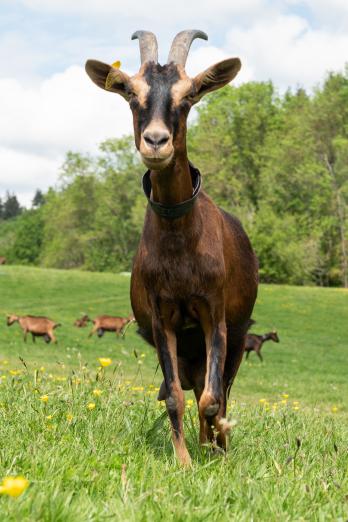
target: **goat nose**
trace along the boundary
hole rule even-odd
[[[144,139],[147,145],[156,150],[160,148],[166,144],[169,140],[170,137],[169,132],[165,131],[157,131],[149,132],[151,131],[146,131],[143,136]]]

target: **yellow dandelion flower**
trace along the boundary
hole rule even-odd
[[[189,408],[191,408],[193,406],[194,402],[192,399],[188,399],[186,402],[186,406]]]
[[[98,358],[99,364],[100,362],[101,367],[107,367],[112,364],[112,359],[110,358]]]
[[[9,370],[9,373],[14,376],[21,374],[21,371],[16,369],[14,370],[10,369],[12,370]]]
[[[299,405],[299,401],[294,401],[292,402],[293,406],[298,406]]]
[[[261,398],[260,400],[259,398],[259,403],[263,404],[267,402],[265,398]]]
[[[47,415],[46,418],[47,420],[51,420],[53,417],[53,415]]]
[[[12,497],[18,497],[27,489],[29,485],[29,481],[25,477],[21,476],[15,477],[5,477],[0,487],[0,493],[8,495]]]
[[[91,410],[95,409],[96,405],[95,403],[91,402],[89,403],[88,403],[87,407],[90,411]]]
[[[289,394],[284,393],[283,392],[282,397],[285,399],[289,398]]]
[[[147,355],[145,353],[141,353],[140,357],[143,358]]]
[[[287,400],[285,399],[284,399],[280,401],[280,404],[286,405],[287,404]]]
[[[134,391],[143,391],[144,389],[144,387],[142,386],[137,386],[130,388]]]
[[[93,391],[93,395],[97,397],[100,397],[103,392],[102,390],[98,389],[94,389]]]
[[[332,407],[331,409],[332,413],[337,413],[338,411],[338,407],[336,406],[332,406]]]
[[[45,367],[43,366],[41,366],[40,369],[41,372],[44,372],[45,371]]]
[[[45,403],[48,402],[49,398],[48,395],[41,395],[39,399],[43,402]]]
[[[66,416],[67,421],[70,423],[71,423],[73,419],[73,415],[71,413],[67,413]]]
[[[292,409],[296,411],[299,410],[299,406],[295,406],[297,405],[293,406],[293,408]]]

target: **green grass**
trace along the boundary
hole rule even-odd
[[[92,316],[102,313],[129,314],[129,277],[121,275],[9,267],[0,267],[0,314],[4,318],[0,325],[0,477],[23,474],[31,482],[28,489],[20,498],[0,497],[0,521],[99,521],[106,520],[147,521],[250,520],[285,521],[291,520],[346,521],[348,516],[348,380],[348,313],[348,292],[343,290],[262,285],[254,315],[257,322],[253,330],[262,333],[276,327],[280,338],[280,344],[266,343],[263,348],[264,364],[252,353],[248,363],[243,362],[231,394],[229,416],[235,421],[226,456],[217,455],[197,444],[198,424],[195,406],[187,407],[185,414],[186,437],[194,468],[184,472],[174,460],[166,415],[162,403],[156,402],[156,388],[160,381],[155,353],[137,337],[134,326],[130,327],[124,340],[107,333],[103,338],[87,338],[89,329],[75,329],[72,322],[84,312]],[[46,345],[42,339],[24,344],[18,324],[8,328],[5,323],[5,313],[44,314],[62,323],[62,328],[57,329],[58,345]],[[113,363],[104,371],[98,371],[98,357],[112,357]],[[97,388],[103,392],[98,398],[92,392]],[[96,405],[92,411],[86,407],[91,401]],[[39,399],[46,393],[49,399],[46,403]]]

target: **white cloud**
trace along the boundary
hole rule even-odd
[[[103,91],[94,85],[81,67],[69,67],[64,73],[54,75],[37,86],[27,86],[17,80],[9,79],[0,79],[0,112],[2,116],[0,124],[0,141],[2,145],[0,152],[0,194],[8,189],[12,191],[24,187],[29,192],[38,187],[45,188],[56,179],[59,167],[67,150],[93,151],[101,141],[112,136],[117,137],[130,132],[132,128],[131,114],[127,103],[117,95]]]
[[[3,197],[6,191],[14,192],[23,205],[30,206],[35,189],[38,188],[44,190],[56,183],[58,170],[63,160],[63,156],[50,157],[29,152],[28,153],[18,150],[2,147],[0,150],[0,169],[1,173],[0,180],[0,196]]]
[[[131,130],[129,109],[124,100],[116,95],[100,90],[90,81],[82,67],[72,66],[63,73],[57,74],[43,81],[40,85],[28,87],[17,80],[5,79],[0,80],[0,113],[2,114],[0,130],[0,141],[5,146],[45,152],[51,154],[63,153],[70,149],[91,149],[103,139],[111,135],[118,136]]]
[[[300,85],[310,88],[322,80],[326,72],[330,70],[342,70],[347,59],[348,35],[339,33],[330,33],[326,30],[312,29],[306,20],[297,16],[279,16],[274,19],[268,20],[261,20],[244,30],[236,28],[230,31],[227,38],[227,47],[234,49],[236,53],[249,68],[251,72],[252,79],[260,81],[270,79],[283,90],[290,86]]]
[[[242,15],[246,13],[250,16],[255,15],[268,6],[266,0],[224,0],[200,0],[199,5],[195,1],[179,0],[171,4],[162,0],[149,0],[142,2],[135,0],[127,0],[127,4],[118,0],[45,0],[22,0],[23,5],[41,12],[54,12],[78,15],[82,17],[95,16],[99,17],[112,16],[117,27],[120,18],[136,21],[140,20],[155,25],[159,28],[164,25],[168,27],[179,21],[182,27],[184,12],[185,25],[205,21],[209,24],[222,20],[228,15]]]
[[[195,41],[188,58],[187,71],[192,76],[225,57],[238,56],[242,61],[242,69],[234,83],[238,84],[251,80],[261,81],[270,79],[283,90],[290,86],[302,85],[309,88],[321,81],[328,70],[341,70],[348,59],[348,31],[348,5],[347,0],[268,0],[198,0],[190,2],[179,0],[169,5],[161,0],[150,0],[141,3],[136,0],[128,0],[127,6],[119,0],[20,0],[35,23],[10,27],[0,37],[0,58],[2,65],[0,77],[0,195],[7,189],[21,193],[23,200],[27,203],[36,187],[44,188],[54,183],[67,150],[94,151],[101,141],[112,136],[119,136],[132,131],[131,113],[125,101],[117,95],[104,92],[91,83],[81,66],[88,57],[108,62],[120,59],[124,70],[132,74],[139,65],[138,43],[129,40],[134,29],[145,28],[153,31],[158,35],[160,58],[162,62],[166,59],[171,39],[182,27],[185,12],[185,27],[199,27],[208,33],[209,42]],[[65,30],[64,20],[70,22]]]

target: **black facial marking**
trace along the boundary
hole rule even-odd
[[[147,98],[145,108],[139,106],[139,114],[138,118],[140,129],[142,132],[152,120],[157,118],[163,121],[169,130],[174,133],[178,126],[178,122],[179,114],[178,110],[173,110],[172,105],[171,88],[180,78],[177,68],[173,63],[162,66],[159,64],[149,63],[144,74],[144,78],[150,88]]]

